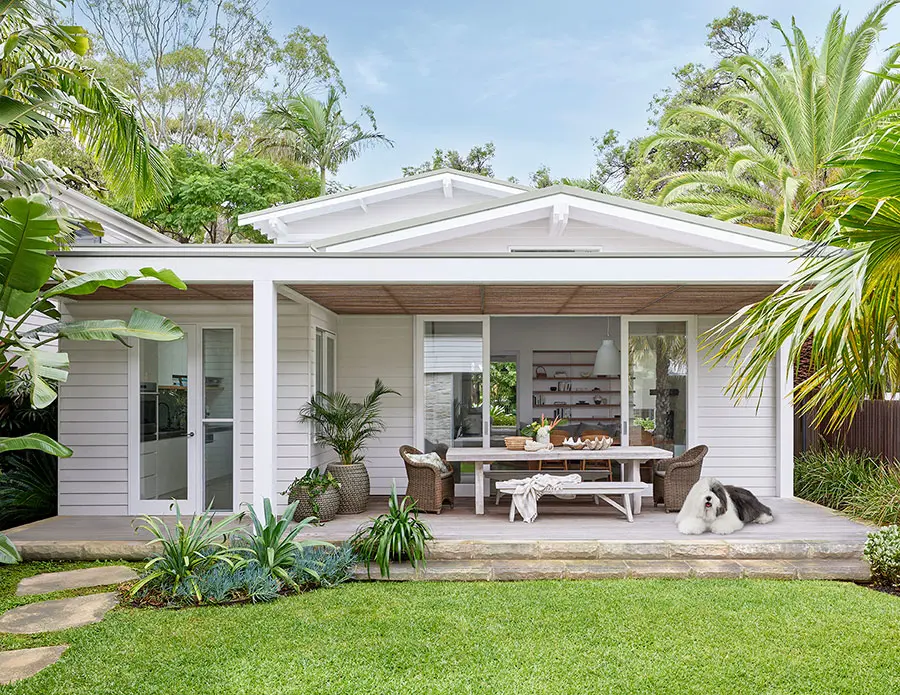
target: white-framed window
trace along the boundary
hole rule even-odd
[[[336,376],[336,338],[334,334],[321,328],[315,328],[315,392],[332,394],[335,390]]]

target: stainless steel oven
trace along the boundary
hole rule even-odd
[[[156,382],[141,382],[140,387],[141,436],[141,441],[155,441],[158,437],[158,391]]]

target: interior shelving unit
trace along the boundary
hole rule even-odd
[[[550,418],[558,416],[567,419],[572,426],[582,423],[587,427],[594,427],[614,432],[618,430],[621,410],[621,377],[617,375],[593,375],[595,350],[534,350],[532,354],[532,390],[531,395],[532,417],[536,419],[543,414]],[[594,401],[603,400],[602,404]]]

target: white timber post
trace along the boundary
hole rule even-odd
[[[792,395],[793,383],[793,370],[790,362],[788,346],[783,344],[778,353],[775,362],[775,390],[776,402],[775,406],[776,428],[776,493],[780,498],[793,497],[794,445],[794,412]]]
[[[277,415],[276,401],[277,393],[277,295],[275,282],[271,280],[254,280],[253,287],[253,502],[256,508],[261,515],[263,498],[270,498],[275,506],[275,482]]]

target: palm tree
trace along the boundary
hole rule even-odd
[[[845,180],[821,192],[819,198],[832,197],[824,206],[824,215],[833,221],[826,243],[814,247],[795,276],[771,296],[737,313],[707,335],[706,346],[720,344],[713,357],[716,362],[726,360],[734,366],[728,389],[733,396],[747,397],[761,388],[769,366],[783,344],[787,346],[791,364],[798,364],[802,352],[810,352],[810,376],[794,387],[794,398],[802,412],[813,411],[815,423],[824,423],[829,431],[852,419],[863,400],[882,398],[900,385],[900,156],[900,112],[893,111],[888,122],[882,119],[875,132],[859,142],[848,155],[827,163],[848,173]]]
[[[366,148],[379,144],[393,146],[393,142],[378,131],[371,109],[363,108],[363,114],[369,119],[371,130],[364,129],[358,121],[346,122],[341,109],[339,92],[332,86],[323,102],[305,93],[265,110],[260,118],[262,125],[272,133],[258,140],[257,149],[313,167],[317,170],[321,181],[320,194],[326,194],[326,172],[335,173],[343,163],[357,159]]]
[[[0,0],[0,36],[7,38],[0,67],[0,178],[4,179],[1,193],[5,196],[41,189],[48,180],[66,181],[74,176],[71,172],[64,172],[45,160],[35,167],[16,161],[35,140],[70,131],[75,140],[96,158],[115,196],[133,201],[134,210],[140,211],[167,192],[170,178],[167,159],[155,146],[125,98],[79,60],[90,50],[90,39],[83,27],[59,25],[43,4],[32,0]]]
[[[784,37],[787,65],[770,64],[754,56],[743,55],[722,62],[721,69],[734,75],[737,88],[723,98],[715,108],[688,106],[673,111],[663,123],[663,129],[642,143],[644,153],[660,143],[694,143],[707,148],[720,164],[716,170],[675,173],[660,192],[660,203],[689,212],[793,235],[808,223],[807,234],[815,223],[802,214],[803,202],[836,181],[839,174],[827,163],[873,127],[872,116],[897,106],[900,88],[881,74],[866,74],[866,66],[885,27],[884,18],[899,0],[887,0],[874,7],[854,30],[847,31],[847,17],[837,9],[831,16],[818,52],[814,52],[800,28],[793,23],[789,33],[776,21],[772,24]],[[733,134],[732,142],[721,142],[681,132],[670,122],[683,115],[705,118],[724,126]],[[900,55],[900,47],[889,48],[880,73],[885,73]]]

